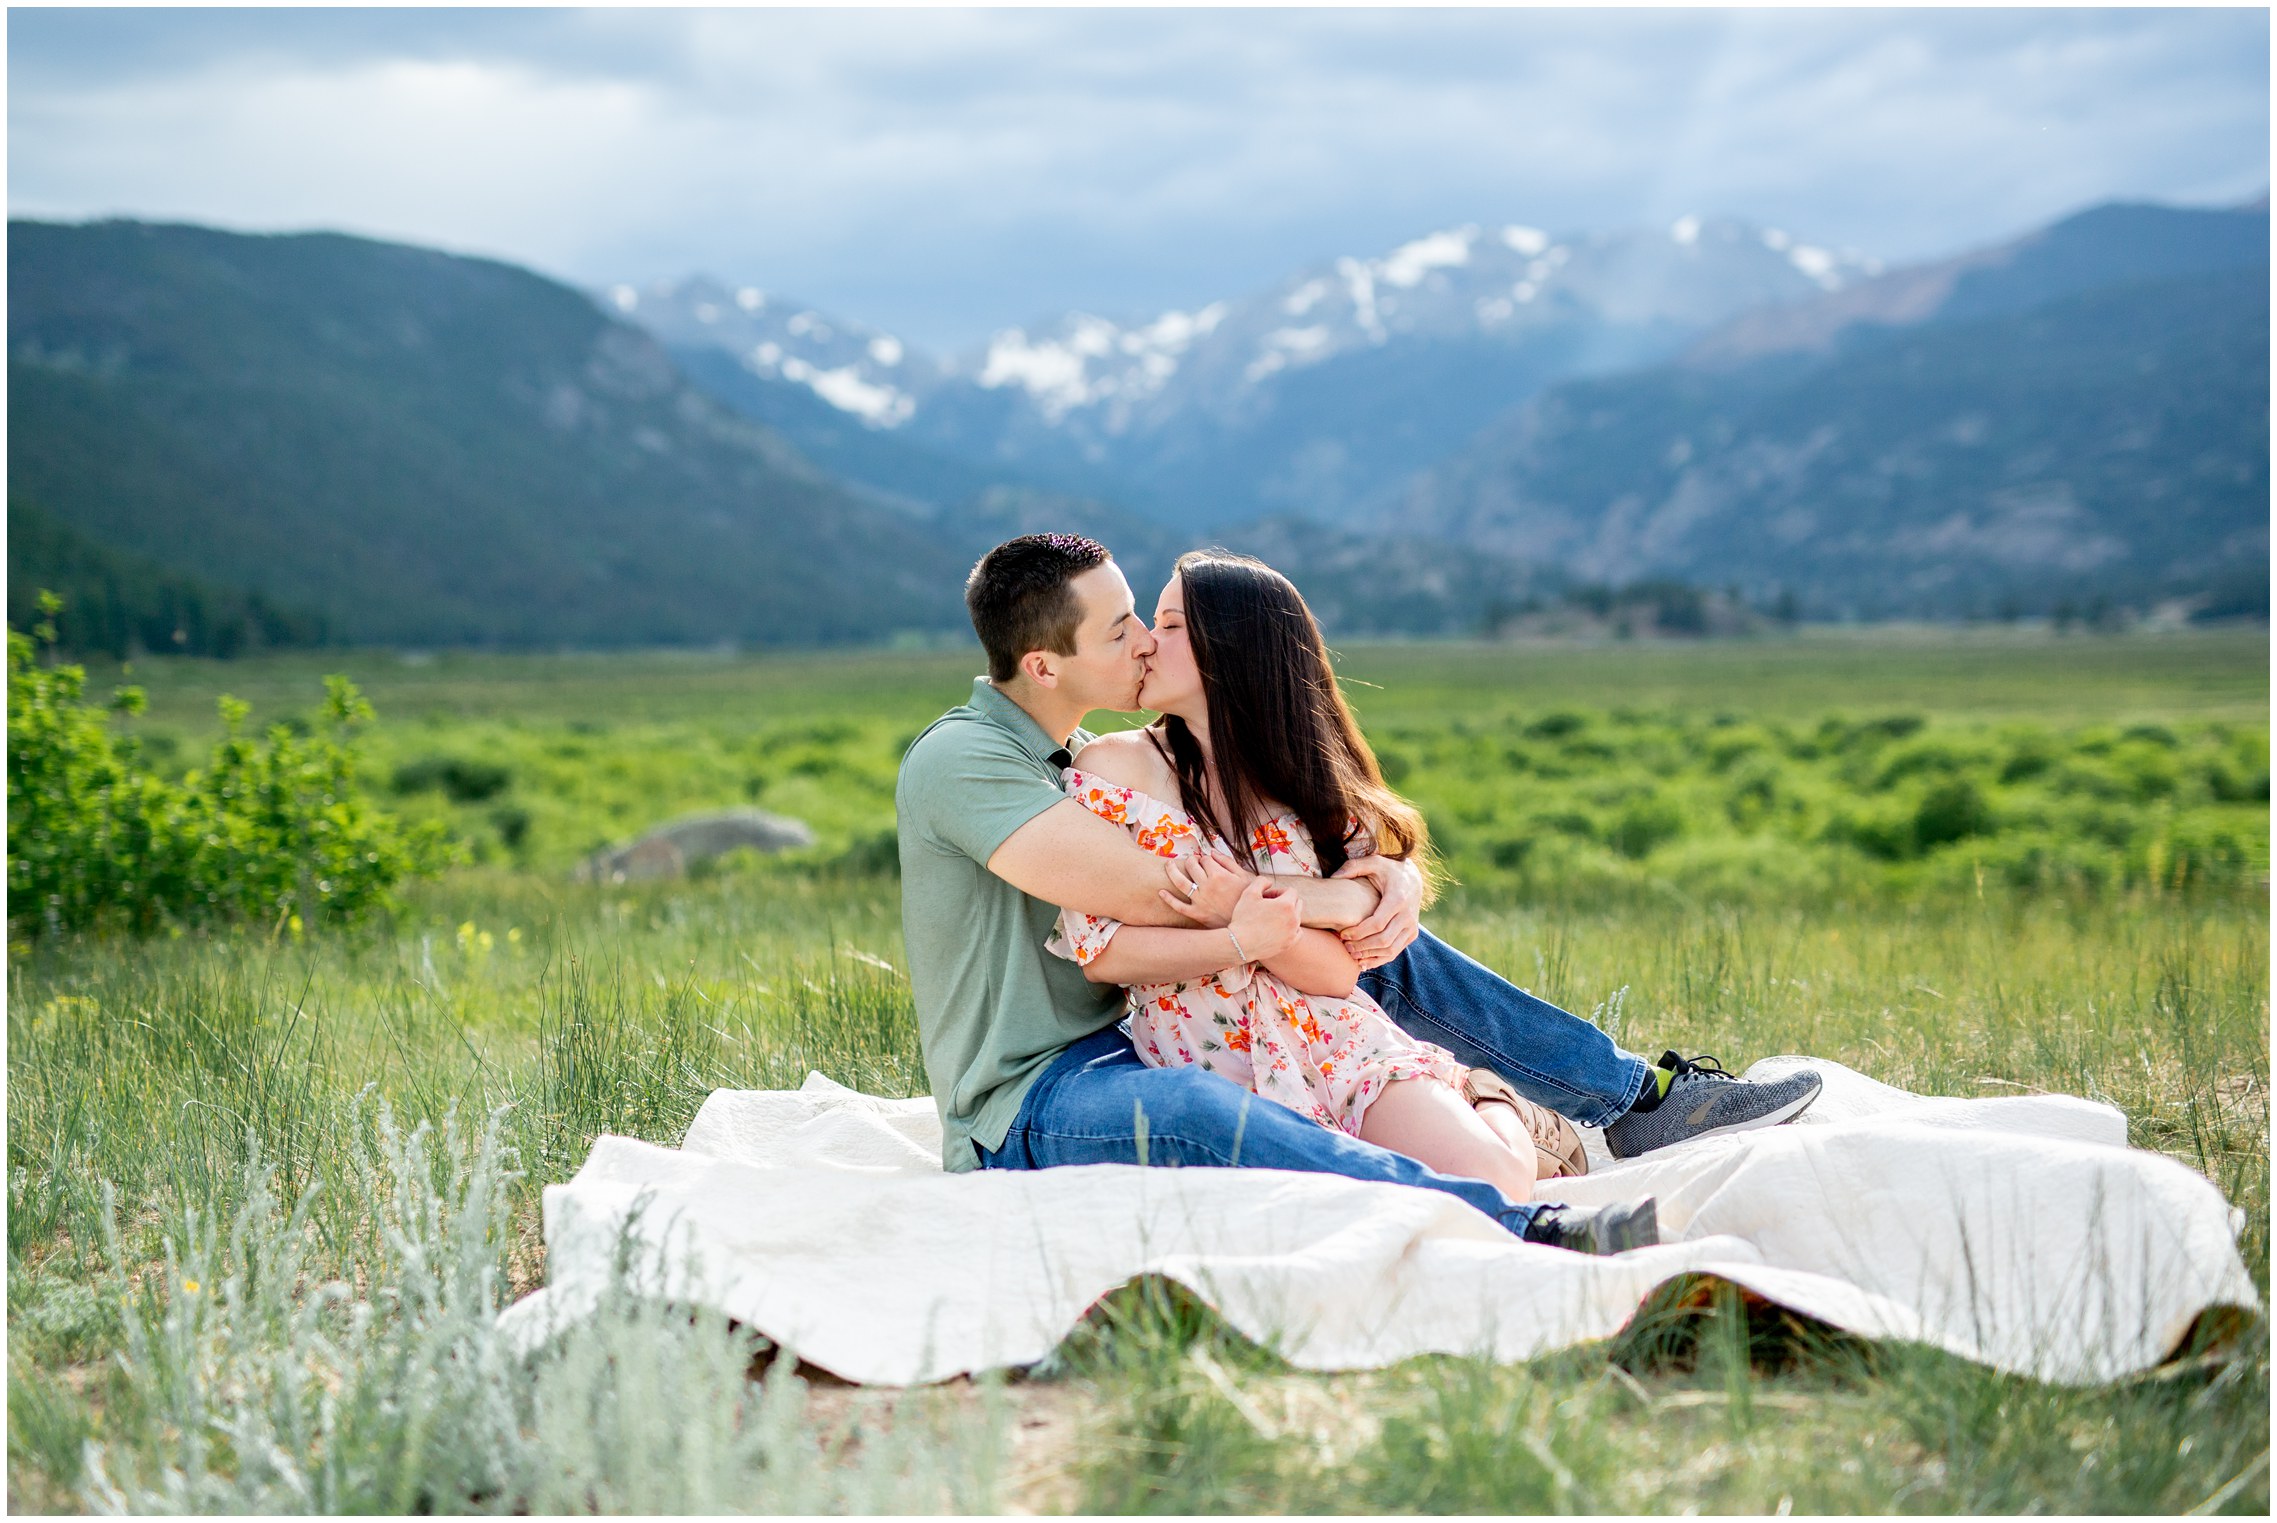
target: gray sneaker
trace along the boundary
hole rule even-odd
[[[1589,1255],[1607,1256],[1639,1248],[1654,1246],[1660,1242],[1655,1198],[1647,1197],[1640,1201],[1591,1208],[1549,1203],[1537,1209],[1522,1234],[1523,1240]]]
[[[1602,1136],[1614,1157],[1626,1159],[1683,1141],[1786,1123],[1804,1111],[1817,1097],[1823,1085],[1817,1073],[1803,1069],[1769,1082],[1749,1082],[1730,1075],[1712,1056],[1687,1060],[1668,1050],[1658,1064],[1675,1075],[1659,1104],[1651,1110],[1629,1110],[1606,1127]]]

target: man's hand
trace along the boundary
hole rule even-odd
[[[1171,859],[1166,868],[1173,887],[1160,893],[1164,905],[1197,926],[1208,929],[1222,929],[1231,922],[1237,902],[1257,877],[1217,852],[1205,851],[1192,856]]]
[[[1340,878],[1364,877],[1371,881],[1381,896],[1374,913],[1340,933],[1363,970],[1379,967],[1397,957],[1419,935],[1423,885],[1422,873],[1411,862],[1373,855],[1350,858],[1333,876]]]

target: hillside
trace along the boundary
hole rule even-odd
[[[2240,601],[2241,580],[2255,582],[2266,608],[2269,513],[2268,270],[2266,266],[2103,287],[1994,316],[1847,327],[1824,355],[1796,349],[1721,366],[1681,365],[1556,388],[1482,436],[1464,456],[1419,479],[1383,509],[1381,522],[1615,582],[1658,576],[1741,588],[1759,604],[1792,592],[1806,616],[1991,616],[2106,600],[2139,606],[2161,598]]]
[[[2070,295],[2117,286],[2264,267],[2270,260],[2269,210],[2264,201],[2238,208],[2189,208],[2133,203],[2099,205],[1996,246],[1889,272],[1804,301],[1768,304],[1743,314],[1701,339],[1684,357],[1691,364],[1726,364],[1778,353],[1828,353],[1842,333],[1860,325],[1903,326],[2021,312]]]
[[[258,237],[127,221],[68,226],[16,221],[9,229],[9,485],[102,550],[146,558],[177,573],[310,610],[344,640],[450,644],[820,643],[958,626],[962,557],[922,522],[844,489],[768,429],[735,416],[690,387],[653,338],[605,317],[582,293],[504,264],[330,234]]]
[[[43,616],[37,599],[42,591],[57,593],[64,605],[55,618],[59,650],[70,655],[106,654],[120,660],[144,651],[228,658],[261,649],[325,644],[328,632],[323,618],[276,605],[260,594],[221,588],[170,571],[145,557],[107,550],[84,537],[22,495],[12,494],[7,506],[7,616],[10,626],[28,632]]]

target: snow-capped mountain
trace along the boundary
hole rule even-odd
[[[1615,325],[1706,327],[1749,309],[1835,290],[1881,269],[1871,258],[1800,242],[1784,231],[1688,216],[1657,233],[1587,234],[1561,239],[1526,224],[1487,229],[1474,224],[1430,233],[1374,258],[1345,257],[1293,275],[1266,292],[1190,312],[1172,311],[1128,328],[1092,314],[1070,314],[1038,332],[1006,330],[952,372],[983,388],[1019,387],[1046,422],[1087,423],[1108,435],[1143,429],[1186,406],[1230,406],[1283,373],[1326,364],[1345,354],[1407,340],[1489,338],[1512,343],[1581,315]]]
[[[1337,257],[1246,297],[1130,320],[1079,312],[998,333],[977,352],[939,362],[884,334],[761,292],[702,279],[607,293],[613,307],[681,351],[707,347],[728,353],[749,376],[804,388],[874,431],[893,431],[939,454],[1120,500],[1182,529],[1200,530],[1280,512],[1333,519],[1460,445],[1481,425],[1559,379],[1659,361],[1739,312],[1819,295],[1880,271],[1874,260],[1736,221],[1687,216],[1659,230],[1559,235],[1525,224],[1444,228],[1372,257]]]
[[[895,337],[747,285],[732,288],[707,276],[641,287],[619,284],[604,293],[608,309],[642,326],[671,347],[711,347],[729,352],[750,374],[803,386],[834,407],[876,428],[894,428],[908,421],[917,407],[917,397],[940,382],[941,366]]]
[[[1477,433],[1466,447],[1381,500],[1360,527],[1453,544],[1611,585],[1656,578],[1739,588],[1760,604],[1791,595],[1809,617],[1984,617],[2109,602],[2143,609],[2168,600],[2240,613],[2269,606],[2269,211],[2260,201],[2240,208],[2104,204],[1988,248],[1898,271],[1825,297],[1746,313],[1668,365],[1557,385]]]

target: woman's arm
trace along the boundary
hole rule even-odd
[[[1242,964],[1225,930],[1186,929],[1123,924],[1108,944],[1082,968],[1087,979],[1096,983],[1135,985],[1192,981]]]
[[[1263,966],[1287,984],[1305,994],[1339,999],[1348,998],[1354,991],[1360,970],[1358,961],[1336,932],[1310,928],[1303,930],[1289,949],[1273,958],[1263,959]]]
[[[1264,881],[1299,900],[1303,925],[1341,931],[1377,911],[1377,887],[1365,878],[1316,878],[1299,874],[1258,875],[1211,852],[1166,860],[1166,873],[1172,886],[1162,894],[1162,902],[1194,925],[1221,926],[1227,923],[1234,902],[1250,883]]]
[[[1083,967],[1090,981],[1128,985],[1190,981],[1241,964],[1224,930],[1190,930],[1124,925],[1103,950]],[[1294,989],[1309,995],[1342,999],[1355,992],[1359,964],[1335,932],[1305,928],[1284,951],[1255,960]]]
[[[1090,981],[1131,985],[1189,980],[1248,962],[1268,963],[1285,955],[1302,934],[1301,905],[1295,896],[1278,891],[1265,879],[1253,878],[1235,903],[1226,929],[1186,929],[1123,925],[1103,949],[1083,966]]]

